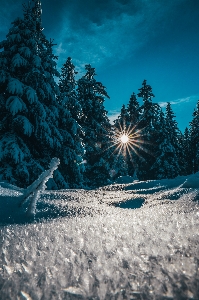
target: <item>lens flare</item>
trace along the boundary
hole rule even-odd
[[[144,131],[145,128],[139,128],[140,125],[139,122],[133,125],[131,124],[130,123],[128,127],[123,124],[119,123],[117,128],[113,127],[111,146],[107,147],[110,148],[114,147],[114,150],[111,155],[115,153],[117,153],[118,157],[121,153],[125,158],[128,154],[130,161],[134,164],[133,152],[136,156],[138,156],[142,159],[144,159],[142,154],[145,152],[151,155],[153,155],[149,149],[144,145],[148,144],[152,144],[143,136],[145,136]]]
[[[121,141],[123,144],[128,143],[129,139],[128,135],[124,134],[121,136]]]

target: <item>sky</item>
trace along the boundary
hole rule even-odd
[[[183,131],[190,123],[199,95],[199,0],[194,0],[61,0],[42,0],[42,20],[45,34],[47,38],[54,38],[54,53],[59,56],[58,65],[58,71],[70,55],[80,78],[85,72],[84,64],[90,64],[96,68],[96,80],[102,82],[111,98],[105,100],[105,106],[111,121],[117,117],[123,104],[127,105],[133,92],[137,93],[145,78],[151,87],[155,96],[153,102],[159,103],[164,111],[167,102],[171,102],[179,127]],[[0,0],[0,40],[4,40],[14,18],[22,15],[23,3],[28,3],[28,0]],[[142,99],[138,100],[142,105]]]

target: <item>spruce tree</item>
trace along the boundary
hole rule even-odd
[[[60,168],[65,179],[69,183],[70,188],[74,188],[83,187],[83,172],[84,170],[82,161],[84,150],[82,141],[83,133],[81,126],[79,124],[82,113],[82,109],[80,104],[77,98],[75,74],[77,73],[70,57],[66,61],[61,70],[61,74],[59,84],[60,93],[59,100],[59,129],[63,137],[62,147],[62,151],[59,156],[62,163]]]
[[[190,123],[190,141],[191,155],[192,159],[193,173],[199,171],[199,100],[198,100],[196,108],[193,113],[193,118],[191,122]]]
[[[178,175],[182,175],[183,172],[182,163],[181,153],[183,152],[182,144],[180,142],[180,137],[181,133],[178,127],[177,121],[175,120],[175,116],[170,104],[168,101],[166,108],[166,127],[168,138],[168,139],[173,147],[173,157],[175,157],[177,165],[176,164],[176,169],[172,177],[173,178]]]
[[[125,105],[122,105],[121,111],[117,119],[115,121],[114,119],[114,124],[112,128],[113,130],[113,141],[114,145],[112,147],[112,153],[109,160],[111,161],[111,168],[116,171],[115,172],[115,177],[126,175],[128,174],[127,152],[126,146],[122,144],[121,140],[121,136],[127,132],[128,128],[129,116],[126,108]]]
[[[85,167],[85,178],[87,186],[98,186],[106,184],[108,181],[110,169],[110,166],[107,160],[106,150],[109,144],[109,139],[111,127],[109,120],[107,116],[107,112],[104,107],[105,97],[109,98],[105,88],[101,83],[96,81],[95,76],[96,76],[95,69],[89,65],[85,65],[86,73],[83,77],[78,80],[78,100],[81,105],[82,109],[82,115],[80,123],[83,129],[84,133],[84,138],[83,140],[85,148],[85,153],[84,158],[86,162]]]
[[[138,168],[140,161],[140,159],[138,155],[139,151],[140,143],[142,139],[141,135],[140,124],[141,117],[140,106],[135,94],[136,93],[133,93],[130,98],[129,102],[127,106],[128,119],[127,124],[128,132],[131,138],[133,139],[133,143],[130,144],[128,148],[127,158],[128,170],[128,174],[131,176],[135,176],[136,173],[138,173]]]
[[[136,93],[133,93],[130,98],[129,102],[127,106],[128,118],[128,125],[131,128],[136,127],[134,128],[139,128],[139,122],[141,117],[140,112],[140,106],[135,94]]]
[[[168,133],[166,125],[166,120],[164,116],[164,114],[161,110],[159,122],[159,133],[157,141],[156,140],[158,147],[156,154],[156,159],[150,170],[153,174],[154,175],[154,179],[158,179],[175,178],[179,173],[179,169],[178,160],[175,149],[172,143],[170,136]]]
[[[52,41],[48,41],[43,33],[41,18],[41,1],[33,1],[33,5],[24,6],[24,14],[23,18],[18,18],[13,22],[6,39],[0,43],[1,50],[0,55],[0,118],[1,122],[0,131],[0,139],[1,167],[0,171],[2,180],[7,180],[22,187],[26,186],[32,182],[45,167],[46,169],[52,157],[57,156],[60,150],[63,139],[58,128],[58,110],[56,98],[59,93],[58,87],[53,76],[59,76],[56,66],[56,61],[57,57],[53,55],[52,48],[53,44]],[[56,176],[57,183],[64,188],[65,182],[58,170]]]
[[[184,163],[185,175],[187,175],[192,174],[193,170],[193,162],[192,153],[191,142],[190,131],[186,126],[184,133],[183,140],[184,158]]]
[[[117,131],[118,129],[118,132],[126,132],[128,126],[129,120],[129,115],[127,110],[124,104],[123,103],[121,110],[121,111],[117,119],[115,120],[114,121],[114,126]]]
[[[152,91],[152,87],[146,83],[146,80],[143,80],[142,86],[139,90],[138,97],[141,97],[143,101],[143,105],[140,108],[141,113],[141,117],[139,125],[141,132],[143,143],[142,147],[140,144],[138,151],[138,154],[140,157],[138,173],[138,178],[142,180],[153,179],[153,175],[150,172],[150,170],[155,161],[156,144],[154,143],[155,125],[157,123],[159,111],[159,105],[152,103],[152,98],[155,97]]]

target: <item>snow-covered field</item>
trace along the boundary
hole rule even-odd
[[[95,190],[76,190],[44,191],[38,201],[35,218],[27,217],[25,212],[28,204],[18,207],[23,190],[0,182],[0,299],[4,300],[11,299],[43,300],[56,299],[156,299],[199,299],[199,180],[197,172],[195,175],[168,180],[140,182],[136,181],[131,184],[116,184]],[[127,209],[122,207],[139,206],[143,203],[142,207],[135,209]]]

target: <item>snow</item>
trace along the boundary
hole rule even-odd
[[[13,115],[17,114],[17,113],[26,109],[26,106],[22,99],[16,96],[11,96],[7,99],[6,103],[6,107],[12,114]]]
[[[115,184],[94,190],[72,190],[46,191],[41,192],[37,204],[35,217],[28,217],[26,213],[28,203],[20,208],[18,207],[21,197],[25,191],[7,183],[0,183],[0,254],[0,299],[130,299],[198,299],[199,291],[199,249],[198,245],[199,235],[199,186],[198,173],[192,175],[171,179]],[[133,199],[143,199],[144,203],[139,209],[124,209],[115,205],[119,203],[126,203]]]
[[[9,93],[13,94],[17,93],[15,94],[22,95],[23,93],[23,85],[18,79],[12,78],[11,78],[8,83],[8,87],[7,88]]]
[[[28,86],[25,90],[27,98],[30,103],[31,104],[38,101],[38,98],[36,93],[34,89]]]
[[[26,135],[31,136],[34,127],[33,126],[30,122],[25,116],[19,115],[14,119],[15,123],[21,124],[23,128],[23,133]]]

